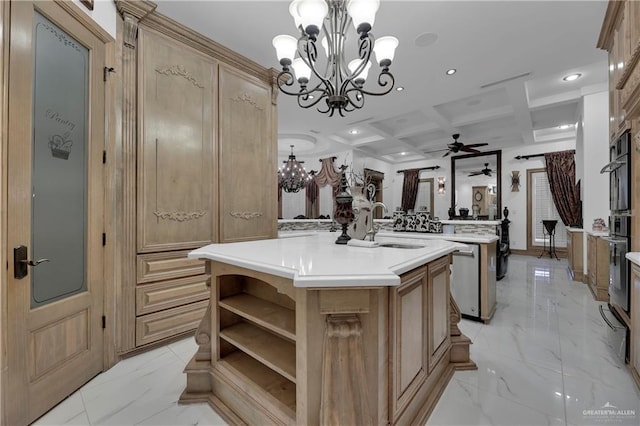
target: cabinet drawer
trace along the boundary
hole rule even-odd
[[[205,273],[204,260],[186,258],[189,251],[180,251],[178,252],[155,253],[149,254],[142,254],[137,256],[137,283],[145,283],[203,274]]]
[[[201,275],[197,276],[157,283],[138,285],[136,288],[136,315],[142,315],[203,300],[208,299],[210,294],[210,290],[207,286],[207,281],[210,275]]]
[[[144,345],[185,332],[196,329],[199,325],[206,311],[209,301],[205,300],[187,305],[146,315],[136,318],[136,346]]]

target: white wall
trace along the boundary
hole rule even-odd
[[[114,0],[94,0],[94,9],[92,12],[78,0],[73,0],[74,5],[75,4],[95,21],[115,39],[116,37],[116,22],[117,12]]]
[[[609,108],[608,104],[609,100],[608,92],[604,91],[583,97],[583,111],[581,124],[583,136],[582,158],[580,160],[584,165],[581,185],[583,208],[583,226],[585,230],[591,230],[594,219],[601,218],[607,222],[610,213],[609,206],[609,174],[600,174],[599,172],[609,161],[609,137],[608,124]],[[584,240],[584,272],[586,273],[587,263],[586,234],[583,234]]]

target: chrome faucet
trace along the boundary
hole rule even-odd
[[[375,235],[377,232],[376,228],[374,224],[373,215],[376,207],[382,207],[385,214],[388,212],[386,205],[381,202],[374,202],[371,207],[369,211],[369,223],[370,229],[366,231],[365,240],[367,235],[371,241],[375,241]]]

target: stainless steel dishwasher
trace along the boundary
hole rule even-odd
[[[476,244],[464,243],[468,248],[463,248],[453,253],[453,260],[451,278],[451,292],[461,311],[463,317],[479,320],[480,314],[480,247]]]

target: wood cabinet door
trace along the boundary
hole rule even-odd
[[[594,237],[591,235],[587,235],[587,258],[588,262],[587,266],[588,282],[589,285],[594,286],[595,284],[596,262],[595,263],[596,255],[596,250]]]
[[[567,258],[569,266],[570,270],[571,269],[572,273],[575,273],[574,269],[573,256],[573,252],[572,243],[573,233],[568,231],[567,230],[567,235],[566,239],[567,243]]]
[[[401,285],[390,292],[389,334],[390,378],[390,419],[393,424],[404,411],[428,376],[428,363],[429,351],[427,342],[429,333],[428,300],[428,267],[421,267],[402,275]]]
[[[275,107],[272,102],[270,86],[237,70],[221,65],[219,81],[219,133],[220,137],[219,150],[218,182],[220,195],[219,226],[220,242],[242,241],[277,237],[277,167]]]
[[[139,96],[140,126],[138,161],[138,252],[144,252],[190,248],[201,246],[215,240],[214,230],[215,216],[214,172],[215,164],[215,128],[217,76],[217,63],[212,59],[151,30],[140,29],[139,40]]]
[[[636,375],[640,375],[640,267],[634,264],[633,263],[631,270],[631,278],[630,282],[631,290],[631,352],[631,366],[635,369]]]

